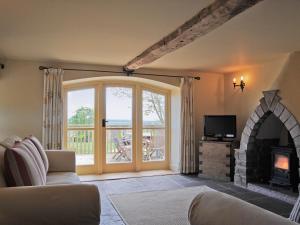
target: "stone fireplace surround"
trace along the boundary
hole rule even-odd
[[[247,121],[244,129],[241,136],[240,148],[235,151],[235,158],[236,162],[235,169],[234,181],[235,185],[247,188],[249,182],[253,181],[254,177],[255,169],[257,165],[256,159],[255,138],[261,126],[267,117],[272,113],[281,121],[289,132],[293,140],[296,150],[299,159],[300,153],[300,125],[296,119],[288,109],[280,102],[281,98],[278,94],[279,90],[271,90],[269,91],[263,91],[264,97],[260,99],[260,104],[256,108]],[[298,184],[298,188],[300,191],[300,187]]]

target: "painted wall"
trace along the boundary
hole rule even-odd
[[[211,73],[201,73],[201,81],[195,82],[194,89],[194,99],[195,103],[194,105],[195,115],[196,139],[196,143],[198,143],[203,135],[203,126],[204,128],[203,120],[203,116],[211,114],[212,115],[220,115],[224,114],[224,78],[223,74]]]
[[[271,61],[267,63],[244,70],[233,73],[225,74],[224,77],[224,97],[225,101],[224,106],[224,110],[226,114],[236,114],[238,123],[237,125],[238,131],[239,137],[245,125],[247,119],[259,103],[259,99],[263,96],[262,91],[266,90],[279,89],[279,94],[282,98],[282,103],[286,105],[291,112],[300,120],[300,106],[299,102],[300,96],[300,88],[298,87],[300,83],[300,78],[299,74],[300,68],[300,52],[296,52]],[[239,78],[242,74],[245,77],[246,87],[243,93],[237,88],[233,89],[232,81],[234,77]]]
[[[34,134],[41,139],[42,135],[42,118],[43,72],[38,69],[39,65],[54,66],[59,66],[67,68],[83,68],[109,70],[121,71],[119,67],[99,66],[74,64],[48,63],[27,61],[15,60],[5,60],[5,69],[0,71],[0,140],[14,134],[24,137],[30,134]],[[99,73],[65,71],[64,80],[68,80],[99,76]],[[172,79],[160,77],[150,77],[154,80],[163,82],[180,87],[180,79]],[[177,71],[151,70],[156,73],[168,73],[178,75],[182,73]],[[105,73],[106,76],[115,76],[116,74]],[[142,72],[151,72],[147,69]]]
[[[2,140],[8,136],[15,134],[24,137],[30,134],[36,135],[38,138],[42,138],[42,106],[43,84],[43,77],[38,69],[38,64],[19,61],[5,61],[5,70],[0,70],[0,140]]]
[[[300,53],[296,52],[273,60],[265,64],[252,67],[248,69],[229,74],[205,73],[206,72],[197,73],[190,71],[158,70],[154,70],[144,69],[144,72],[165,73],[177,75],[201,75],[201,81],[195,81],[194,89],[195,103],[195,112],[196,142],[197,144],[203,134],[203,115],[208,114],[237,114],[238,124],[238,135],[240,135],[247,119],[258,104],[264,90],[279,89],[282,101],[300,121],[300,88],[298,88],[300,81],[299,70],[300,72]],[[0,71],[0,140],[14,133],[23,137],[29,134],[33,134],[40,138],[42,135],[42,110],[43,78],[42,71],[37,70],[40,65],[99,69],[120,70],[119,67],[98,66],[74,64],[55,64],[26,61],[7,60],[5,63],[5,69]],[[100,75],[95,73],[66,71],[64,78],[67,81],[82,78],[89,78],[98,76]],[[180,159],[179,142],[174,142],[175,138],[172,142],[172,157],[171,161],[172,167],[178,168]],[[243,93],[238,89],[233,89],[232,84],[232,79],[242,75],[245,77],[246,87]],[[179,87],[180,85],[180,79],[173,79],[157,77],[152,77],[153,80],[161,81]],[[176,116],[171,119],[173,124],[172,131],[176,137],[180,137],[178,130],[180,126],[179,120]],[[173,96],[173,101],[177,102],[177,106],[172,108],[173,114],[179,117],[180,113],[180,108],[178,100],[179,93]],[[111,76],[108,72],[106,75]]]
[[[30,134],[34,134],[41,139],[42,135],[42,120],[43,72],[38,69],[40,65],[70,68],[83,68],[121,71],[121,67],[101,66],[74,64],[49,63],[14,60],[5,60],[5,70],[0,70],[0,140],[14,134],[24,137]],[[197,144],[203,133],[203,115],[208,114],[224,114],[224,80],[222,74],[200,72],[201,80],[195,81],[194,92],[195,99],[196,137]],[[172,109],[172,133],[174,136],[171,141],[172,145],[171,167],[175,169],[179,169],[180,155],[180,134],[179,130],[180,126],[180,92],[173,90],[171,102],[175,103]],[[65,71],[64,78],[65,81],[71,81],[75,79],[96,77],[100,75],[99,73]],[[199,75],[199,73],[188,71],[164,70],[157,70],[143,69],[142,72],[150,72],[177,75]],[[180,86],[180,79],[157,77],[150,77],[154,80],[163,82],[178,87]],[[106,73],[105,76],[114,76],[117,74]]]

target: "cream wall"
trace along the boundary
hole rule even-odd
[[[196,82],[194,86],[194,99],[195,105],[194,103],[195,116],[196,138],[196,142],[197,144],[203,135],[203,116],[207,114],[217,115],[220,114],[224,114],[224,78],[223,74],[213,73],[201,73],[201,80]]]
[[[279,89],[280,91],[280,96],[282,97],[282,101],[295,116],[300,122],[300,66],[300,52],[295,52],[289,56],[287,61],[282,69],[281,73],[277,76],[272,86],[273,89]]]
[[[34,63],[29,63],[25,61],[5,61],[5,70],[0,70],[0,140],[1,140],[8,136],[15,134],[25,137],[30,134],[34,134],[40,139],[42,135],[42,104],[43,82],[43,77],[38,69],[38,64]]]
[[[48,63],[27,61],[11,60],[5,60],[5,70],[0,70],[0,140],[10,135],[16,134],[22,137],[33,134],[40,138],[42,137],[42,106],[43,84],[43,72],[38,69],[40,65],[61,67],[68,68],[81,68],[111,70],[119,71],[121,67],[99,66],[76,64]],[[202,118],[204,114],[220,114],[224,113],[224,80],[222,74],[212,73],[197,73],[189,71],[157,70],[143,69],[142,72],[149,72],[179,75],[201,75],[201,81],[195,81],[194,92],[195,99],[196,135],[197,144],[200,138],[203,134],[203,120]],[[174,103],[172,109],[172,122],[171,131],[174,136],[171,142],[172,150],[171,163],[171,167],[175,169],[179,169],[180,153],[180,96],[180,92],[175,88],[172,92],[172,96],[171,101]],[[65,81],[70,81],[75,79],[96,77],[103,74],[87,72],[83,72],[65,71],[64,78]],[[179,87],[180,85],[180,79],[174,79],[158,77],[150,77],[154,80],[164,82]],[[107,76],[115,76],[115,74],[106,73]]]
[[[282,101],[300,121],[300,106],[299,102],[300,96],[300,78],[299,74],[300,68],[300,53],[297,52],[271,61],[262,65],[255,66],[245,70],[229,74],[207,73],[203,72],[199,73],[188,71],[162,70],[149,70],[146,69],[142,72],[166,73],[176,75],[201,75],[201,81],[195,81],[194,89],[195,105],[195,112],[196,142],[197,144],[203,134],[203,115],[208,114],[236,114],[238,123],[238,136],[241,133],[246,121],[253,110],[257,106],[263,90],[279,89]],[[42,108],[43,78],[42,71],[38,70],[39,65],[96,69],[119,70],[122,68],[116,67],[87,65],[75,64],[55,64],[27,61],[6,60],[5,62],[5,69],[0,71],[0,140],[14,133],[23,137],[29,134],[33,134],[41,138],[42,134]],[[172,168],[178,168],[180,159],[180,144],[179,140],[180,134],[177,132],[180,126],[179,120],[180,110],[180,106],[178,98],[179,92],[173,91],[172,101],[177,102],[172,109],[173,113],[171,132],[177,137],[172,140],[172,153],[171,164]],[[95,77],[101,75],[97,73],[65,71],[64,81],[70,81],[75,79]],[[245,76],[246,87],[243,93],[238,88],[233,90],[232,83],[233,77],[238,77],[241,75]],[[179,87],[180,85],[180,79],[171,79],[167,78],[153,77],[153,80],[161,81]],[[108,76],[115,75],[107,73]]]
[[[225,98],[224,110],[225,114],[236,114],[238,123],[237,125],[238,131],[239,137],[245,125],[246,121],[255,108],[259,103],[259,99],[263,96],[262,91],[266,90],[279,89],[279,94],[282,98],[282,103],[286,105],[291,112],[300,120],[300,106],[299,102],[300,96],[300,90],[299,86],[300,82],[300,78],[299,74],[300,70],[300,52],[296,52],[271,61],[262,65],[255,66],[249,69],[227,74],[224,75],[224,100]],[[233,89],[232,84],[233,77],[239,78],[242,74],[245,77],[246,87],[243,93],[239,88]]]
[[[6,69],[0,70],[0,140],[1,140],[8,136],[15,134],[24,137],[30,134],[33,134],[42,139],[42,116],[43,110],[42,106],[43,86],[43,72],[38,69],[40,65],[69,68],[78,68],[82,69],[86,68],[91,69],[120,71],[121,67],[99,66],[77,64],[55,63],[50,63],[16,60],[4,60],[5,68]],[[116,74],[108,73],[102,74],[90,72],[83,72],[65,71],[64,80],[68,81],[81,78],[89,78],[103,75],[108,76],[116,76]],[[159,81],[179,87],[180,85],[180,79],[167,78],[161,77],[151,77],[149,78],[155,81]],[[179,75],[183,73],[182,71],[162,70],[149,70],[145,69],[141,72],[167,73],[170,74]]]
[[[203,134],[203,115],[208,114],[236,114],[238,121],[238,134],[241,133],[247,119],[258,103],[262,95],[262,90],[279,89],[284,103],[296,117],[300,120],[300,106],[299,102],[300,92],[300,78],[299,74],[300,68],[300,53],[297,52],[271,61],[262,65],[255,66],[245,70],[224,75],[216,73],[198,73],[186,71],[164,70],[150,70],[145,69],[143,72],[165,73],[177,75],[187,74],[200,75],[201,81],[195,81],[194,92],[195,97],[196,137],[197,142]],[[42,104],[43,82],[42,71],[38,70],[39,65],[85,68],[94,69],[120,70],[120,67],[99,66],[75,64],[48,63],[25,61],[5,60],[5,70],[0,70],[0,139],[16,133],[21,136],[33,134],[41,138],[42,132]],[[67,81],[80,78],[87,78],[99,76],[98,73],[65,71],[64,78]],[[232,83],[233,77],[238,77],[241,75],[245,76],[246,87],[243,93],[238,88],[233,90]],[[176,86],[180,86],[180,80],[167,78],[153,77],[152,79],[164,82]],[[108,73],[104,75],[115,75]]]

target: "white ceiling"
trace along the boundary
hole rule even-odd
[[[123,65],[154,43],[175,29],[214,0],[85,0],[0,0],[0,57],[7,58],[46,61],[59,61],[109,65]],[[300,0],[265,0],[207,35],[198,39],[194,42],[146,66],[154,68],[211,70],[224,72],[270,60],[300,49]]]
[[[300,0],[265,0],[229,21],[217,29],[205,36],[199,38],[194,42],[165,57],[161,58],[150,65],[154,67],[170,67],[171,65],[176,69],[190,69],[213,70],[223,72],[228,72],[244,68],[255,64],[259,64],[270,60],[284,56],[289,53],[300,50]]]

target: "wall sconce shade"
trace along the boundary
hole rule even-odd
[[[241,91],[243,92],[243,91],[245,87],[244,77],[242,75],[240,79],[240,84],[237,84],[236,82],[236,78],[233,78],[233,84],[234,88],[239,87],[240,87]]]

